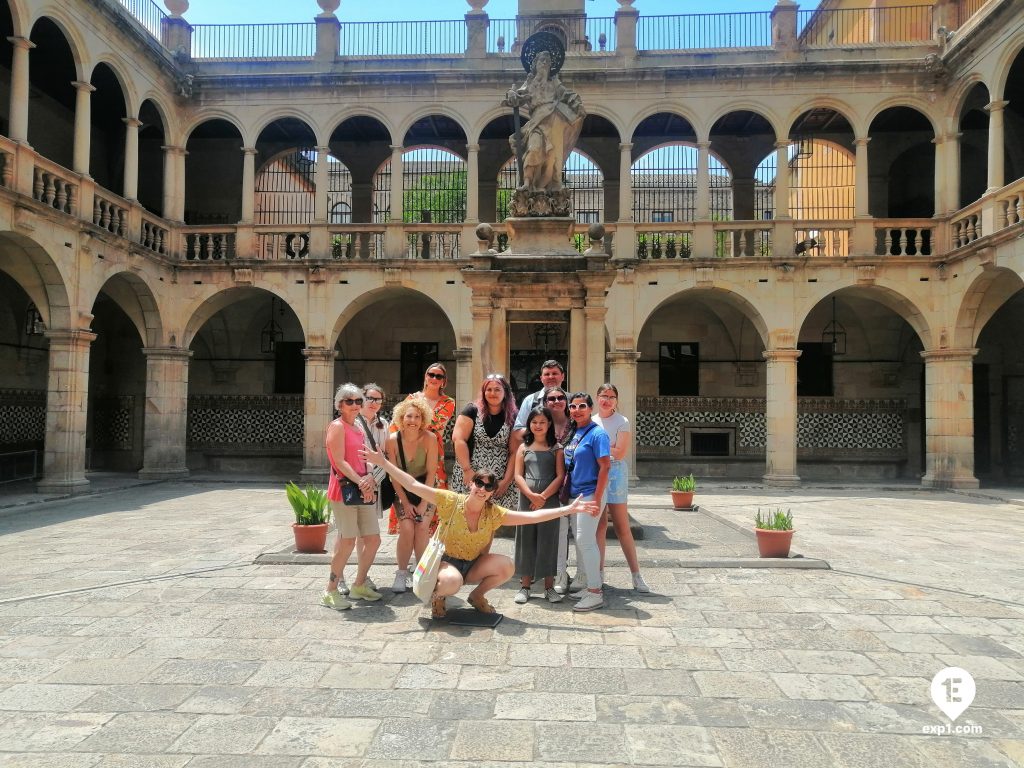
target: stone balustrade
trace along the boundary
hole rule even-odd
[[[74,174],[61,166],[37,154],[34,159],[32,197],[47,206],[71,215],[77,215],[77,206],[79,187],[77,182],[73,180]]]
[[[129,203],[117,197],[106,191],[102,191],[98,187],[94,194],[93,203],[92,223],[96,226],[113,234],[123,237],[127,236],[128,230]]]
[[[161,224],[157,218],[144,214],[141,221],[141,230],[139,244],[151,251],[163,255],[168,253],[170,238],[169,230]]]
[[[963,209],[955,214],[950,221],[952,244],[953,249],[961,248],[968,245],[983,236],[981,202],[979,201]]]
[[[875,255],[884,256],[931,256],[934,252],[934,235],[933,231],[934,219],[924,219],[916,222],[904,220],[877,220],[873,221],[875,237]]]

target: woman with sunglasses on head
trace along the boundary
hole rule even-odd
[[[576,430],[564,451],[570,495],[581,495],[585,501],[594,501],[600,508],[605,494],[611,462],[609,437],[603,428],[592,420],[593,401],[587,392],[578,392],[571,395],[569,409]],[[597,536],[599,519],[583,515],[575,515],[574,526],[578,566],[586,576],[586,590],[575,594],[579,601],[573,610],[580,611],[594,610],[603,606],[603,579],[600,567],[600,553]]]
[[[559,495],[564,478],[562,451],[555,438],[555,430],[551,411],[543,405],[536,405],[526,419],[526,430],[515,457],[515,482],[520,491],[519,511],[559,507]],[[521,577],[521,588],[514,599],[516,603],[523,604],[529,601],[532,583],[537,579],[544,579],[544,596],[552,603],[560,602],[564,596],[554,591],[554,579],[557,569],[560,519],[516,527],[515,538],[515,570]]]
[[[453,436],[456,462],[452,472],[451,489],[463,493],[469,492],[468,479],[473,477],[475,471],[488,470],[498,478],[498,485],[494,495],[495,503],[510,508],[518,507],[518,490],[513,484],[514,462],[510,456],[512,429],[517,413],[514,395],[509,382],[500,374],[490,374],[483,381],[478,399],[466,405],[456,420]]]
[[[488,553],[495,531],[501,526],[539,523],[569,514],[595,516],[600,512],[597,504],[577,498],[567,506],[529,511],[513,511],[496,504],[493,497],[498,486],[498,475],[485,470],[475,472],[471,477],[468,494],[433,488],[421,483],[395,465],[379,452],[364,449],[361,454],[365,459],[386,469],[396,484],[436,505],[438,517],[444,527],[441,533],[445,551],[431,603],[433,618],[443,618],[446,614],[446,597],[455,594],[465,583],[477,585],[466,599],[477,611],[494,614],[495,610],[486,597],[487,593],[512,578],[515,571],[514,563],[508,556]]]
[[[345,383],[335,393],[335,404],[340,416],[328,425],[326,436],[326,450],[332,469],[327,492],[338,531],[327,587],[321,599],[321,605],[337,610],[351,609],[351,603],[342,596],[338,588],[347,561],[358,539],[363,541],[357,557],[358,563],[356,578],[349,591],[349,597],[371,601],[377,601],[383,596],[366,584],[367,575],[380,544],[379,527],[375,502],[376,490],[374,481],[361,454],[366,445],[365,434],[356,421],[364,402],[363,391],[354,384]],[[355,505],[342,503],[342,484],[354,484],[361,493],[363,503]]]
[[[427,428],[431,418],[431,408],[423,398],[413,398],[400,403],[394,408],[393,421],[400,431],[389,436],[386,445],[386,453],[390,461],[397,464],[419,481],[429,486],[434,487],[438,464],[437,443],[436,438]],[[410,554],[414,552],[418,562],[426,547],[430,534],[430,527],[433,515],[427,511],[428,501],[396,485],[394,509],[399,521],[399,530],[396,552],[398,567],[392,589],[395,593],[404,593],[410,586],[408,568]]]
[[[550,410],[554,424],[556,441],[561,449],[565,447],[571,437],[574,428],[573,421],[569,416],[567,391],[559,386],[552,386],[544,389],[537,400]],[[559,525],[557,543],[556,578],[554,589],[557,594],[564,595],[569,591],[569,578],[567,572],[568,546],[571,517],[559,518]]]
[[[409,394],[406,399],[411,400],[421,396],[432,410],[432,417],[427,429],[436,436],[437,450],[436,487],[447,488],[447,477],[444,464],[444,436],[448,425],[455,414],[456,406],[455,400],[444,392],[444,387],[447,382],[446,366],[436,361],[425,370],[423,388],[420,392]],[[399,534],[399,525],[396,510],[392,507],[389,516],[388,534]],[[409,563],[398,563],[399,569],[407,567]],[[398,430],[393,424],[391,430]]]
[[[607,493],[605,500],[617,538],[631,572],[634,591],[647,594],[650,590],[640,573],[635,542],[630,528],[628,510],[628,470],[625,459],[631,445],[631,432],[628,419],[617,411],[618,391],[614,384],[604,383],[597,390],[598,413],[593,416],[593,421],[599,425],[609,434],[611,462],[608,477]],[[598,531],[598,542],[601,553],[601,569],[603,573],[606,547],[607,519],[603,519]]]

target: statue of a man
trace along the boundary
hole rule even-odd
[[[562,84],[558,75],[564,60],[564,47],[556,36],[547,32],[540,32],[530,37],[524,44],[521,58],[528,74],[523,84],[518,88],[508,91],[504,105],[523,108],[531,115],[519,133],[511,135],[510,142],[521,164],[522,184],[519,189],[526,192],[554,192],[562,189],[562,172],[566,159],[574,147],[579,136],[586,113],[579,95]]]

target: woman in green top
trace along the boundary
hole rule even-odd
[[[387,459],[380,451],[365,449],[359,454],[370,462],[385,468],[394,482],[437,507],[437,513],[442,525],[447,524],[443,537],[445,552],[431,604],[433,617],[442,618],[446,615],[445,598],[456,593],[465,583],[478,585],[466,599],[479,612],[493,613],[494,609],[486,598],[486,593],[506,582],[514,575],[515,567],[511,557],[487,552],[495,531],[502,525],[512,526],[538,523],[571,514],[582,513],[597,517],[600,507],[594,502],[577,498],[568,506],[528,511],[512,511],[491,502],[499,480],[492,471],[478,471],[473,475],[468,495],[426,486]]]

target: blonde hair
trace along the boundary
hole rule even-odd
[[[433,417],[433,412],[426,400],[420,397],[400,401],[395,407],[392,414],[392,423],[401,429],[405,413],[411,408],[418,410],[422,417],[422,430],[427,430]]]

